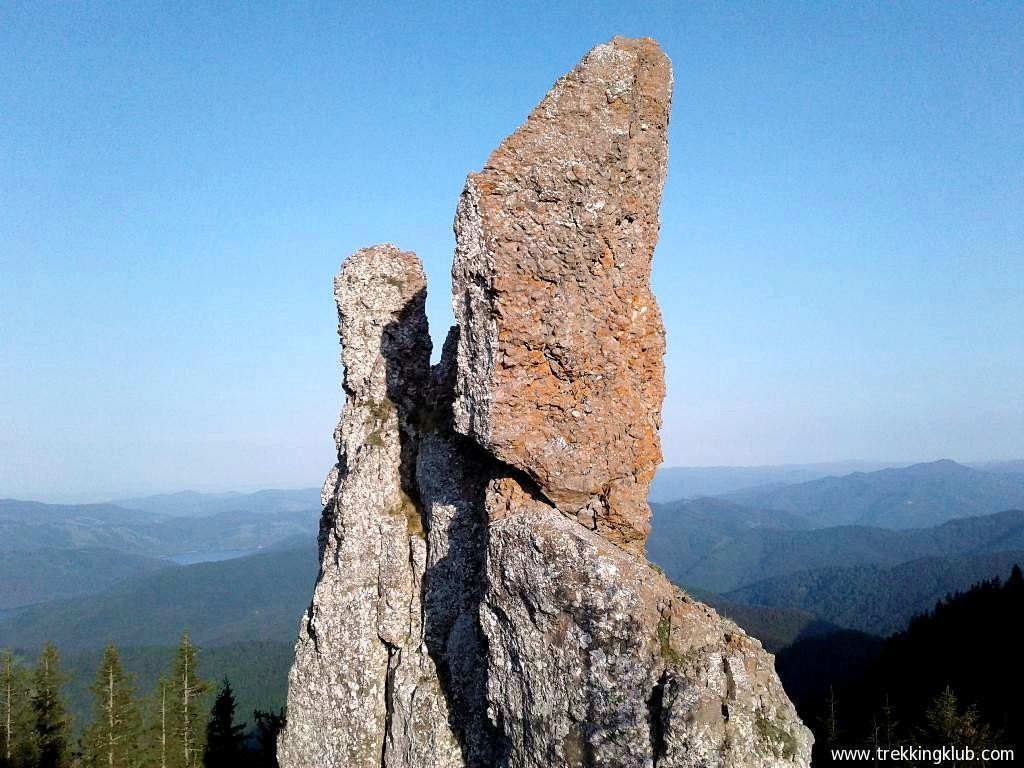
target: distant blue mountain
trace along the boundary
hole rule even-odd
[[[960,557],[928,557],[889,567],[866,565],[821,567],[758,582],[724,594],[724,598],[742,603],[801,609],[842,627],[886,636],[903,628],[912,616],[933,608],[936,602],[949,594],[965,590],[979,582],[1008,574],[1014,565],[1024,565],[1024,549]]]
[[[308,604],[319,565],[315,538],[302,547],[276,550],[237,559],[168,568],[132,576],[99,594],[53,601],[19,610],[15,616],[0,620],[0,647],[36,649],[45,641],[55,642],[62,650],[73,651],[102,648],[108,641],[123,646],[153,646],[174,645],[185,629],[201,647],[259,640],[294,642],[303,610]]]
[[[1024,508],[1024,477],[978,470],[947,460],[825,478],[790,486],[749,489],[726,494],[725,498],[743,505],[788,512],[808,519],[818,526],[863,525],[898,529],[934,526],[952,519],[988,514],[1008,509]]]
[[[653,506],[652,533],[648,540],[648,557],[660,566],[673,581],[686,588],[700,588],[723,593],[754,582],[817,567],[867,565],[890,566],[929,556],[953,557],[1012,550],[1024,550],[1024,510],[1011,510],[989,515],[957,519],[931,528],[898,530],[864,526],[845,526],[809,529],[809,525],[794,525],[800,519],[786,512],[754,511],[743,515],[717,498]]]
[[[268,489],[250,493],[200,493],[189,490],[173,493],[119,500],[111,503],[124,507],[146,511],[164,516],[179,517],[203,516],[241,510],[258,513],[277,512],[297,512],[320,508],[320,488],[307,488],[295,490]]]
[[[257,493],[207,496],[190,492],[129,500],[121,504],[137,504],[132,508],[116,504],[56,505],[10,499],[0,500],[0,552],[29,551],[43,549],[105,548],[143,556],[167,556],[206,550],[251,549],[271,546],[297,536],[315,539],[320,513],[319,491],[265,491]],[[0,599],[2,603],[3,585],[0,581]]]
[[[845,461],[825,463],[757,466],[663,467],[658,470],[651,485],[649,497],[651,502],[660,503],[678,500],[720,495],[749,488],[795,484],[833,475],[841,475],[856,472],[867,472],[907,464],[863,461]]]

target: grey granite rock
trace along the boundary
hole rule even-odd
[[[774,671],[771,655],[737,626],[679,591],[645,561],[630,555],[536,499],[490,525],[487,586],[480,615],[488,648],[488,699],[491,714],[507,746],[502,764],[517,768],[540,768],[553,765],[595,768],[685,768],[709,766],[753,768],[809,765],[812,736],[799,720]]]
[[[425,404],[431,346],[424,312],[425,278],[417,257],[387,244],[359,251],[346,261],[335,282],[347,398],[335,435],[339,460],[329,474],[323,490],[324,511],[320,533],[321,567],[311,604],[303,619],[289,680],[287,725],[279,741],[279,761],[283,768],[356,768],[362,766],[461,766],[461,747],[448,724],[448,709],[423,634],[422,583],[427,564],[427,545],[413,478],[419,437],[414,421]]]
[[[771,654],[734,624],[677,590],[643,558],[647,485],[660,452],[656,432],[663,389],[661,319],[648,284],[664,165],[671,75],[667,60],[652,41],[618,39],[593,51],[556,86],[530,119],[468,183],[456,215],[457,249],[453,276],[456,318],[438,364],[430,369],[423,270],[415,256],[387,244],[359,251],[346,261],[335,283],[343,348],[346,402],[336,433],[338,458],[324,485],[320,574],[298,638],[288,694],[288,720],[278,745],[282,768],[808,768],[812,740],[778,681]]]

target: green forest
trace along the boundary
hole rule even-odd
[[[1024,754],[1024,710],[1019,693],[1024,683],[1024,669],[1018,657],[1017,626],[1024,611],[1024,573],[1015,564],[1006,580],[991,578],[937,602],[932,610],[914,617],[904,630],[884,639],[850,629],[800,640],[778,653],[776,668],[803,721],[815,731],[814,766],[833,766],[832,748],[868,746],[889,749],[907,746],[938,748],[949,746],[1014,750],[1015,754]],[[982,762],[960,761],[953,765],[974,765]]]
[[[47,643],[35,661],[23,660],[7,649],[0,656],[0,768],[232,768],[243,765],[264,768],[276,768],[276,737],[284,721],[284,711],[252,710],[250,722],[244,720],[229,678],[217,682],[204,678],[200,672],[200,652],[186,633],[173,656],[149,690],[139,691],[133,674],[126,669],[119,648],[109,644],[102,653],[89,686],[91,710],[84,722],[76,723],[69,705],[68,690],[71,679],[57,647]]]

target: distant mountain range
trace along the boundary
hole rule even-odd
[[[0,498],[0,553],[44,549],[107,548],[144,556],[159,557],[204,550],[249,549],[269,546],[296,535],[315,534],[320,513],[319,492],[304,491],[266,491],[253,494],[206,497],[189,492],[166,496],[131,500],[140,508],[130,508],[113,504],[54,505]]]
[[[863,565],[818,568],[760,581],[725,594],[723,598],[742,603],[802,609],[839,626],[885,636],[903,628],[912,616],[928,610],[948,594],[965,589],[976,583],[1008,572],[1017,564],[1024,566],[1024,550],[1013,550],[962,557],[932,557],[915,560],[890,567]]]
[[[676,583],[730,615],[774,650],[839,626],[883,633],[900,627],[907,617],[946,592],[1002,571],[1024,548],[1024,461],[989,464],[974,468],[942,461],[900,468],[855,472],[763,488],[763,484],[846,467],[850,464],[765,468],[668,469],[660,473],[651,494],[674,492],[664,478],[682,478],[690,489],[763,483],[721,496],[654,504],[648,554]],[[110,640],[125,646],[173,644],[187,627],[201,644],[218,646],[245,641],[292,642],[316,574],[319,491],[309,489],[238,494],[179,493],[86,505],[55,505],[0,499],[0,644],[32,648],[49,638],[69,650],[95,648]],[[237,558],[185,566],[174,563]]]
[[[669,578],[687,588],[701,588],[724,593],[753,582],[820,567],[865,565],[889,566],[926,557],[953,557],[1024,549],[1024,510],[1011,510],[984,516],[953,520],[931,528],[900,530],[862,526],[807,529],[805,520],[790,514],[750,511],[746,518],[728,503],[714,498],[653,506],[652,533],[648,542],[648,557],[664,569]],[[779,527],[768,527],[774,521]]]
[[[757,466],[752,467],[732,466],[702,467],[661,467],[657,472],[651,485],[649,499],[653,504],[709,496],[721,496],[735,492],[756,489],[761,492],[783,486],[800,484],[828,477],[840,477],[856,473],[870,473],[888,469],[897,469],[913,466],[913,462],[900,463],[864,461],[846,461],[825,463]],[[973,469],[993,474],[1024,476],[1024,460],[1011,460],[961,464]]]
[[[997,474],[1024,475],[1024,460],[1012,460],[1010,461],[986,462],[967,465],[973,468]]]
[[[933,526],[951,519],[986,514],[1008,509],[1024,508],[1024,476],[978,470],[946,460],[895,469],[886,469],[868,473],[858,472],[840,477],[829,477],[789,486],[751,489],[729,493],[726,498],[737,503],[758,508],[780,510],[806,518],[817,526],[866,525],[890,528],[909,528]]]
[[[663,467],[658,470],[651,485],[649,496],[651,502],[658,503],[709,496],[717,496],[735,491],[758,487],[768,487],[801,483],[829,476],[838,476],[858,472],[867,472],[893,467],[893,463],[862,461],[845,461],[824,463],[757,466]]]
[[[186,491],[120,500],[111,503],[126,508],[145,511],[167,517],[198,517],[243,510],[255,514],[290,512],[301,512],[320,509],[320,489],[316,488],[293,490],[268,489],[246,494],[232,492],[215,494]]]
[[[123,646],[155,646],[174,645],[186,629],[200,646],[215,646],[257,640],[294,642],[304,608],[309,602],[319,563],[315,540],[303,547],[283,549],[231,560],[165,568],[156,572],[133,575],[99,594],[49,602],[21,609],[5,620],[0,620],[0,647],[36,648],[48,640],[69,651],[96,649],[110,642]]]

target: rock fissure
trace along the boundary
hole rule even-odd
[[[654,768],[658,768],[659,762],[665,751],[665,745],[663,728],[664,704],[664,690],[668,674],[666,670],[661,676],[653,688],[647,702],[649,714],[649,732],[652,764]]]
[[[324,484],[320,574],[297,641],[278,759],[283,768],[583,768],[807,767],[811,743],[759,642],[667,582],[643,557],[649,514],[645,496],[660,454],[664,329],[649,281],[666,166],[672,75],[668,60],[652,40],[617,38],[589,52],[468,180],[456,208],[452,303],[458,324],[448,334],[439,363],[431,368],[423,267],[415,255],[388,244],[364,249],[347,258],[335,282],[346,399],[335,435],[338,459]]]

